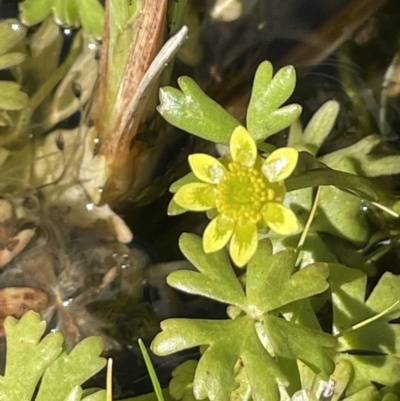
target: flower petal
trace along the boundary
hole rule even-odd
[[[238,126],[233,132],[230,141],[230,151],[233,161],[238,162],[244,166],[249,167],[253,167],[255,163],[257,155],[257,147],[254,139],[251,135],[243,126]]]
[[[210,222],[206,228],[203,237],[203,247],[205,252],[208,253],[220,250],[227,244],[232,235],[235,225],[235,221],[224,215],[220,214]]]
[[[269,202],[263,212],[263,216],[265,221],[270,228],[274,231],[279,234],[286,235],[291,234],[297,231],[298,227],[298,223],[297,218],[293,211],[280,203],[274,202]]]
[[[193,154],[188,157],[190,166],[193,172],[197,178],[207,183],[214,184],[218,184],[221,180],[225,174],[226,170],[222,163],[213,157],[209,155],[205,154]]]
[[[258,241],[257,226],[255,223],[249,222],[240,222],[238,221],[235,228],[231,241],[230,246],[230,254],[234,263],[239,267],[243,267],[251,258],[257,250]]]
[[[210,184],[204,183],[197,183],[193,183],[187,184],[178,189],[173,198],[174,201],[180,206],[188,210],[197,211],[206,211],[211,209],[215,207],[215,186]]]
[[[280,148],[271,153],[264,162],[261,168],[264,175],[270,182],[274,182],[281,181],[285,179],[291,175],[297,164],[298,158],[298,152],[295,148],[285,147],[284,148]]]

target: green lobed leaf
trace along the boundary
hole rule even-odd
[[[241,124],[219,105],[206,95],[196,83],[190,78],[185,76],[178,79],[178,83],[181,91],[175,88],[169,87],[160,88],[160,104],[157,109],[163,117],[171,124],[190,133],[213,142],[228,144],[233,130]]]
[[[6,69],[14,66],[19,64],[24,61],[25,57],[26,56],[22,53],[18,52],[14,52],[12,53],[8,53],[4,55],[0,56],[0,69]]]
[[[271,356],[264,349],[257,335],[252,319],[245,317],[241,317],[234,320],[217,320],[169,319],[161,323],[162,332],[156,336],[152,344],[152,348],[158,355],[166,355],[170,353],[200,345],[209,345],[199,361],[194,380],[194,395],[198,400],[207,397],[211,400],[229,401],[231,392],[237,387],[234,374],[234,367],[238,359],[241,359],[246,370],[252,390],[252,396],[255,401],[263,400],[278,401],[279,397],[278,383],[288,385],[287,380],[277,367]]]
[[[80,385],[100,370],[105,364],[105,359],[98,356],[103,350],[102,339],[95,337],[90,337],[79,343],[68,355],[63,349],[64,338],[61,332],[50,333],[42,339],[47,325],[36,312],[29,311],[18,321],[12,317],[7,317],[4,324],[7,342],[6,368],[4,376],[0,376],[0,401],[31,401],[33,394],[38,390],[35,401],[80,401],[83,394]],[[84,400],[91,401],[105,401],[104,392],[92,392]]]
[[[103,8],[98,0],[87,0],[83,1],[75,0],[26,0],[20,4],[20,16],[21,20],[25,25],[30,26],[35,25],[43,21],[52,13],[58,24],[69,26],[77,26],[82,25],[85,31],[97,38],[101,38],[103,34],[104,14]]]
[[[97,390],[93,392],[90,392],[90,394],[85,394],[89,391],[85,390],[83,392],[83,397],[82,401],[105,401],[107,400],[106,395],[107,397],[107,393],[106,390]]]
[[[25,38],[27,32],[27,28],[23,25],[16,19],[7,19],[0,22],[0,35],[1,39],[0,44],[0,56],[5,54],[12,49],[20,42]]]
[[[83,394],[82,388],[79,386],[75,386],[70,392],[63,400],[64,401],[80,401],[82,397],[82,392]]]
[[[337,340],[331,335],[289,322],[285,320],[272,315],[267,315],[264,321],[264,326],[273,348],[277,363],[281,369],[290,379],[290,387],[296,390],[295,384],[300,385],[300,378],[298,372],[297,359],[301,361],[311,368],[316,373],[322,373],[322,378],[327,379],[334,369],[335,365],[333,358],[333,351],[337,345]]]
[[[306,143],[313,144],[318,148],[320,147],[331,131],[337,118],[339,112],[340,106],[337,101],[332,100],[324,103],[317,111],[313,116],[310,121],[307,125],[304,131],[304,140]]]
[[[53,401],[62,400],[68,393],[73,386],[77,384],[81,385],[104,367],[106,363],[105,359],[99,356],[103,350],[103,341],[98,337],[90,337],[79,342],[69,354],[63,352],[49,367],[46,371],[42,379],[40,388],[35,401],[43,401],[48,400],[51,396]],[[64,379],[61,381],[56,379],[60,377]]]
[[[0,376],[0,401],[30,401],[38,383],[42,375],[52,362],[59,356],[62,351],[63,337],[59,332],[49,334],[41,341],[47,325],[42,321],[37,313],[31,312],[26,312],[19,321],[10,316],[5,321],[4,325],[7,338],[7,350],[6,359],[7,361],[4,376]]]
[[[172,378],[169,384],[169,391],[171,395],[174,400],[191,401],[195,401],[193,390],[193,383],[198,362],[197,360],[187,360],[175,368],[172,373]]]
[[[196,268],[198,272],[182,270],[171,274],[167,279],[168,283],[174,287],[189,293],[202,295],[230,304],[230,315],[234,320],[207,320],[169,319],[161,324],[162,332],[157,335],[152,344],[152,350],[161,356],[197,346],[208,345],[197,366],[194,383],[194,394],[197,399],[207,397],[211,400],[229,400],[232,392],[238,387],[235,377],[235,365],[240,362],[244,367],[248,380],[254,400],[278,400],[277,383],[283,386],[290,386],[285,377],[298,377],[297,360],[301,360],[315,371],[320,372],[326,377],[333,369],[332,357],[324,349],[334,347],[337,341],[334,337],[267,313],[281,307],[326,290],[328,270],[326,264],[315,264],[308,266],[293,274],[296,258],[293,251],[283,251],[273,256],[271,244],[268,240],[261,241],[257,252],[247,266],[246,285],[244,294],[241,280],[237,278],[224,249],[207,255],[202,248],[201,238],[190,234],[184,234],[181,238],[180,244],[182,252]],[[299,380],[295,380],[289,389],[292,393],[301,387]],[[314,322],[307,318],[307,322],[314,326]],[[276,360],[272,358],[270,352],[274,353]],[[280,342],[283,333],[285,340]],[[260,375],[260,370],[266,374]]]
[[[365,297],[367,282],[365,274],[357,270],[348,268],[344,266],[332,264],[330,276],[333,308],[333,329],[339,340],[339,346],[338,351],[343,353],[338,355],[337,360],[347,360],[354,366],[354,376],[347,389],[347,393],[351,394],[369,385],[372,381],[388,386],[394,386],[398,381],[398,372],[400,368],[400,329],[399,325],[390,321],[400,318],[400,307],[397,303],[400,299],[400,277],[388,272],[384,274],[366,301]],[[361,327],[353,328],[355,325],[365,322]],[[373,318],[382,313],[384,314],[375,320]]]
[[[183,291],[204,296],[241,307],[245,307],[245,296],[243,290],[229,261],[228,252],[224,250],[207,254],[204,252],[201,238],[192,234],[183,234],[180,238],[180,246],[181,250],[189,261],[196,267],[199,272],[184,270],[176,271],[170,274],[167,278],[168,284]]]
[[[28,97],[25,93],[20,90],[20,86],[18,83],[11,81],[0,81],[0,109],[9,110],[20,110],[26,105],[28,101]]]
[[[302,108],[296,104],[292,104],[279,109],[279,108],[293,93],[296,81],[295,69],[291,66],[286,66],[279,70],[272,79],[273,70],[270,62],[266,61],[259,65],[255,75],[251,97],[247,113],[247,128],[256,140],[261,142],[273,134],[289,126],[300,116]]]
[[[322,263],[318,263],[307,266],[292,274],[295,268],[296,256],[295,252],[291,250],[285,250],[273,255],[270,241],[264,240],[259,242],[259,249],[248,265],[246,281],[247,305],[247,309],[261,315],[298,300],[303,299],[322,292],[328,288],[327,278],[329,273],[328,265]]]

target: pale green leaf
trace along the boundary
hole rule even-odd
[[[0,376],[0,401],[31,401],[33,395],[38,390],[35,401],[80,401],[82,394],[81,385],[105,366],[105,360],[99,356],[103,349],[102,339],[95,337],[87,338],[80,343],[68,354],[64,351],[65,345],[63,335],[59,332],[51,333],[42,338],[46,328],[46,324],[37,313],[30,311],[23,315],[19,322],[12,317],[6,319],[4,325],[6,333],[7,345],[6,366],[4,376]],[[90,398],[86,401],[106,401],[98,396]]]
[[[332,101],[328,101],[321,106],[313,116],[310,121],[307,125],[304,131],[303,141],[308,144],[314,144],[318,150],[331,131],[333,127],[339,112],[340,106],[338,102],[334,100],[330,100]]]
[[[0,127],[3,127],[11,124],[12,122],[12,120],[5,110],[0,110]],[[3,158],[0,158],[0,160],[3,160]],[[2,164],[1,162],[0,165]]]
[[[296,257],[295,252],[285,251],[273,256],[270,241],[261,241],[255,255],[248,264],[245,288],[245,293],[242,287],[244,282],[237,278],[224,249],[207,255],[201,245],[201,238],[187,234],[181,237],[181,250],[198,271],[181,270],[171,273],[167,280],[170,285],[188,293],[201,295],[230,304],[230,312],[234,304],[235,312],[230,314],[233,320],[206,320],[172,319],[165,321],[161,324],[162,331],[153,341],[152,348],[159,356],[198,346],[207,345],[206,351],[202,355],[196,370],[193,386],[194,395],[198,400],[207,397],[211,400],[230,400],[232,391],[240,384],[236,382],[235,367],[239,360],[243,365],[251,390],[253,400],[279,400],[277,385],[289,386],[288,378],[281,371],[294,372],[294,377],[298,377],[297,360],[301,360],[316,372],[321,372],[326,376],[333,368],[332,357],[324,350],[335,346],[337,342],[335,338],[318,330],[314,330],[276,316],[278,308],[322,292],[328,287],[326,280],[328,272],[327,266],[323,264],[310,265],[294,273]],[[282,329],[286,334],[286,350],[281,349],[284,343],[279,340]],[[290,391],[297,391],[299,382],[295,380],[294,385],[290,387]],[[270,351],[278,356],[275,362],[271,357]],[[311,338],[316,338],[316,343],[310,347]],[[274,316],[268,314],[274,309]],[[273,343],[277,348],[276,352]]]
[[[298,300],[303,299],[322,292],[328,288],[327,278],[329,273],[327,265],[323,263],[309,265],[294,273],[296,257],[295,251],[289,250],[285,250],[273,255],[271,246],[268,240],[264,240],[259,242],[259,248],[248,266],[247,273],[246,288],[247,300],[248,304],[247,309],[260,316],[267,312],[271,311]]]
[[[233,130],[241,124],[219,105],[207,96],[195,82],[190,77],[181,77],[178,81],[181,91],[175,88],[167,87],[160,89],[160,105],[157,109],[163,117],[171,124],[190,133],[213,142],[228,144]]]
[[[8,53],[4,55],[0,56],[0,69],[6,69],[14,66],[19,64],[24,61],[25,57],[26,56],[22,53],[18,52],[14,52],[12,53]]]
[[[11,81],[0,81],[0,109],[9,110],[20,110],[26,105],[28,101],[28,97],[26,93],[22,92],[18,83]]]
[[[0,39],[1,37],[0,46],[0,56],[4,55],[10,50],[14,48],[21,40],[25,38],[27,32],[27,28],[16,19],[7,19],[0,22]]]
[[[196,369],[198,362],[197,360],[188,360],[179,365],[173,370],[172,374],[172,378],[169,384],[169,391],[174,400],[191,401],[195,401],[193,390],[193,383]]]
[[[180,248],[189,261],[196,267],[199,272],[184,270],[180,270],[172,273],[168,276],[167,281],[170,285],[183,291],[210,297],[226,303],[241,306],[245,305],[245,299],[243,290],[229,261],[227,252],[223,250],[208,254],[204,251],[201,239],[194,235],[190,234],[183,234],[180,239]]]
[[[86,394],[87,390],[84,390],[83,393],[83,397],[82,401],[107,401],[107,397],[106,399],[107,394],[106,390],[97,390],[88,394]]]
[[[323,378],[327,379],[334,369],[335,365],[333,358],[334,353],[337,343],[337,339],[328,334],[295,324],[271,315],[267,315],[264,321],[264,325],[273,348],[276,358],[278,364],[284,373],[291,378],[290,386],[295,388],[296,376],[299,384],[300,378],[298,374],[298,369],[296,359],[300,360],[313,370],[316,373],[321,373]]]
[[[79,386],[75,386],[70,392],[64,399],[63,401],[80,401],[82,397],[82,392],[83,394],[82,388]]]
[[[334,264],[331,267],[330,279],[332,295],[333,311],[333,328],[339,339],[339,350],[344,354],[339,354],[337,359],[350,361],[354,368],[354,374],[347,390],[349,394],[358,391],[367,386],[373,381],[387,386],[392,386],[399,381],[397,373],[400,368],[400,329],[398,324],[389,322],[400,317],[400,277],[388,272],[384,274],[366,301],[365,296],[367,288],[367,282],[365,274],[357,270]],[[373,318],[379,316],[378,320]]]
[[[103,343],[100,337],[90,337],[83,340],[75,346],[73,350],[68,354],[64,352],[54,361],[46,371],[42,379],[40,388],[35,401],[47,401],[51,396],[53,401],[62,400],[69,392],[74,385],[81,385],[99,371],[105,366],[105,359],[99,356],[103,350]],[[61,382],[56,379],[60,377],[64,378]]]
[[[22,22],[28,26],[36,25],[44,20],[52,13],[58,24],[68,26],[77,26],[82,25],[85,30],[97,38],[101,38],[103,34],[104,14],[103,8],[98,0],[87,0],[83,1],[71,0],[26,0],[20,4],[20,17]]]
[[[196,370],[193,389],[196,399],[202,399],[207,397],[211,400],[230,401],[230,394],[237,387],[234,374],[234,367],[238,359],[242,361],[250,382],[253,400],[258,401],[267,399],[271,401],[279,401],[278,383],[287,385],[287,380],[276,365],[273,359],[264,349],[258,337],[252,320],[247,317],[241,317],[234,320],[211,320],[169,319],[161,323],[162,332],[156,336],[152,344],[152,348],[158,355],[165,355],[185,349],[204,344],[210,345],[202,356]]]
[[[302,112],[302,107],[297,104],[290,104],[279,109],[271,112],[265,115],[263,121],[263,128],[264,126],[263,134],[259,134],[259,136],[254,135],[257,142],[263,141],[270,136],[288,127],[295,121],[299,118]],[[249,133],[250,131],[253,136],[253,134],[249,129]]]
[[[19,322],[12,317],[8,317],[4,323],[7,339],[7,352],[6,357],[7,363],[4,376],[0,376],[0,401],[11,401],[15,400],[24,401],[30,401],[38,383],[43,374],[52,362],[59,356],[62,351],[63,338],[61,333],[49,333],[41,342],[41,339],[45,331],[46,326],[45,322],[41,321],[39,315],[33,312],[28,312],[24,314]]]
[[[262,141],[271,135],[291,125],[299,116],[301,112],[301,107],[295,104],[287,106],[281,109],[278,108],[292,95],[296,81],[295,69],[291,66],[284,67],[277,72],[272,79],[272,65],[268,62],[262,62],[258,68],[254,80],[251,98],[247,112],[247,127],[249,131],[257,141]]]

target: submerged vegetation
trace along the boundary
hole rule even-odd
[[[138,348],[137,340],[144,337],[154,354],[161,357],[196,347],[197,358],[187,358],[174,369],[168,389],[161,390],[147,354],[141,348],[156,391],[129,400],[292,401],[400,401],[400,334],[399,201],[393,181],[400,172],[400,154],[384,135],[372,134],[360,122],[356,140],[330,148],[329,141],[343,106],[334,98],[320,103],[303,129],[301,104],[291,103],[296,87],[296,69],[288,65],[275,72],[270,61],[262,61],[256,70],[245,116],[233,116],[209,96],[187,75],[178,79],[179,88],[163,85],[171,77],[172,65],[161,71],[183,45],[178,56],[186,65],[196,64],[201,57],[189,57],[200,45],[183,24],[199,25],[194,6],[188,1],[169,4],[168,42],[160,49],[164,28],[146,29],[151,24],[163,24],[168,2],[108,0],[105,16],[99,2],[25,0],[20,5],[20,18],[0,21],[0,62],[3,72],[0,84],[0,161],[2,193],[0,204],[0,331],[5,368],[0,380],[0,401],[96,401],[112,399],[110,370],[106,390],[81,387],[107,364],[102,355],[124,354]],[[227,307],[224,317],[209,312],[200,318],[155,311],[144,301],[150,268],[148,252],[131,244],[132,234],[126,222],[115,212],[124,200],[149,203],[165,192],[166,184],[171,182],[168,215],[180,216],[189,211],[208,216],[189,233],[181,233],[178,246],[189,263],[171,271],[165,281],[174,289]],[[154,116],[159,85],[158,113],[170,124],[202,140],[203,151],[190,150],[187,160],[191,171],[187,174],[180,160],[155,180],[156,165],[161,158],[169,137],[159,116]],[[58,24],[78,28],[67,51]],[[63,123],[78,112],[80,121],[77,127],[62,128]],[[241,10],[236,1],[229,18]],[[157,139],[141,139],[155,130]],[[143,43],[149,46],[138,56],[138,50]],[[386,268],[388,254],[394,263]],[[103,36],[102,49],[97,39]]]

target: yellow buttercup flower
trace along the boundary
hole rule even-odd
[[[293,148],[281,148],[274,151],[265,159],[258,157],[256,144],[253,138],[244,127],[240,126],[234,130],[230,142],[230,156],[224,157],[218,160],[207,154],[194,154],[189,157],[189,163],[194,174],[199,181],[186,184],[179,188],[173,198],[176,203],[187,210],[198,211],[211,211],[215,216],[206,228],[203,237],[203,244],[205,252],[210,253],[221,249],[230,241],[230,254],[235,264],[240,267],[244,266],[254,254],[257,248],[258,240],[258,230],[267,227],[280,234],[286,235],[297,231],[297,218],[291,210],[282,204],[285,194],[285,187],[283,182],[293,171],[296,166],[298,158],[298,152]]]

